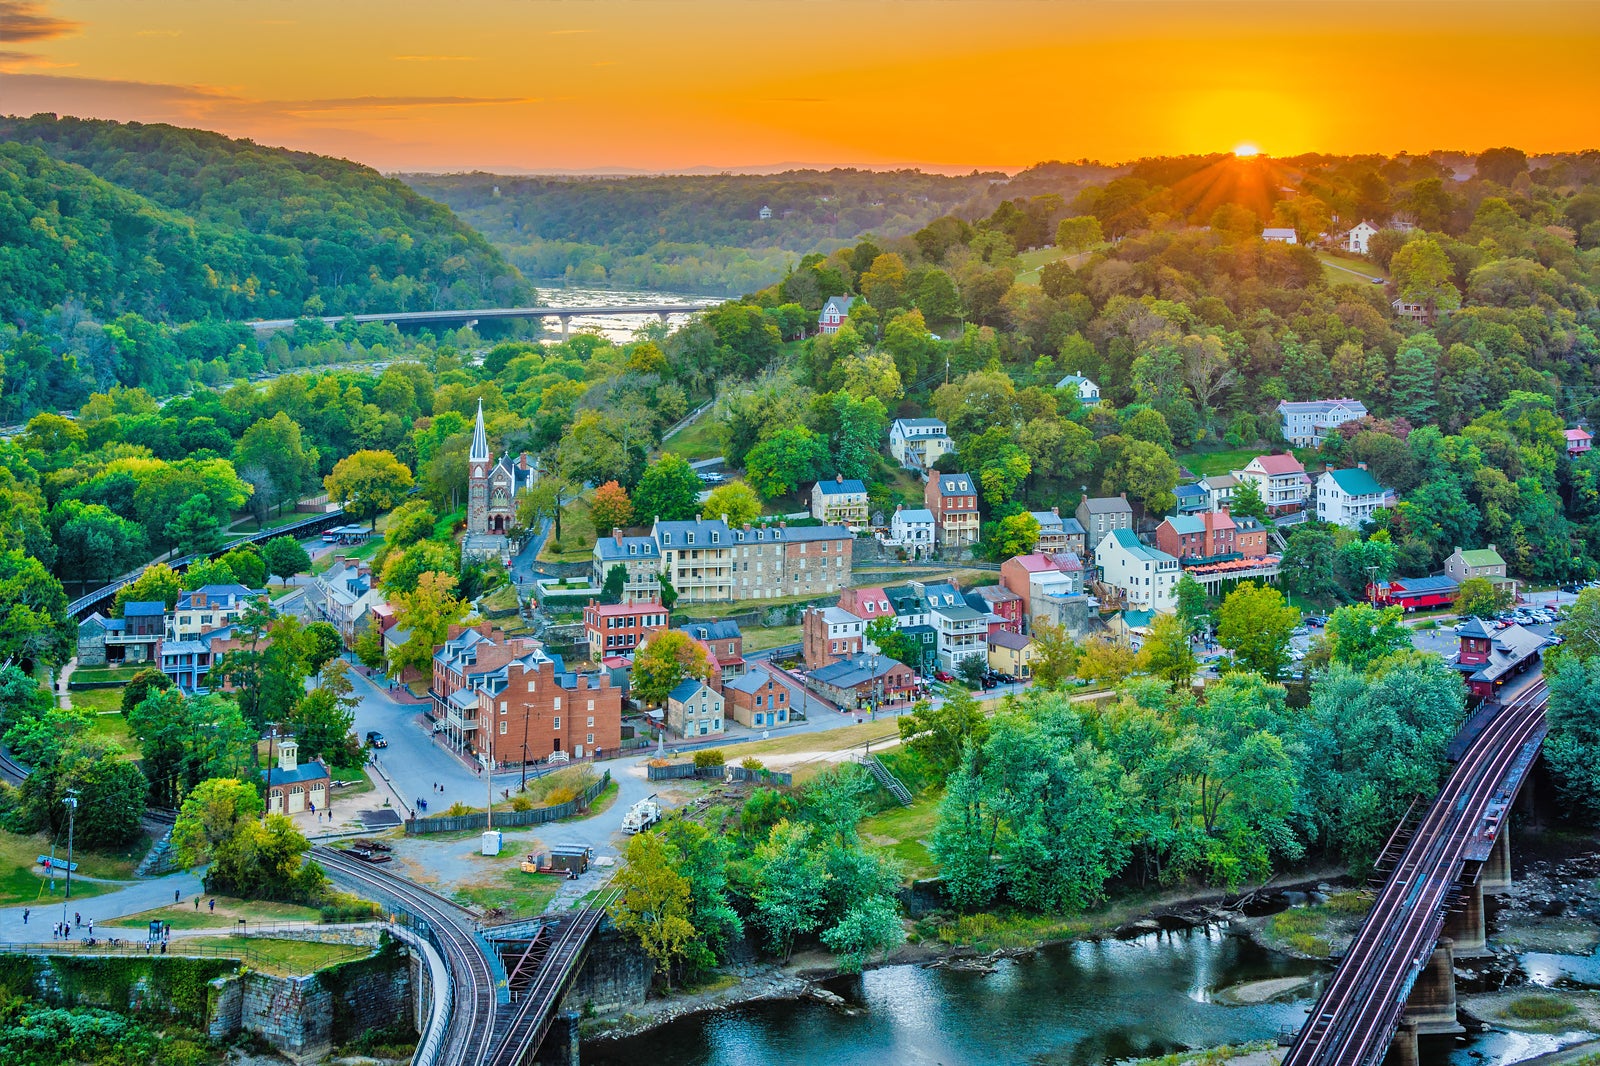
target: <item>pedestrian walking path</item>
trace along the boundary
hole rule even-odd
[[[59,882],[56,896],[43,899],[27,906],[12,906],[0,910],[0,940],[12,942],[34,942],[49,941],[51,925],[65,917],[70,921],[75,913],[81,915],[85,928],[90,920],[100,923],[168,905],[177,900],[188,900],[203,892],[200,870],[171,874],[147,881],[127,882],[126,887],[92,897],[67,900],[64,895],[65,882]]]

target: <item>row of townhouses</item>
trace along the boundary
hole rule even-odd
[[[731,525],[721,518],[689,521],[656,521],[648,535],[626,537],[620,529],[598,539],[593,552],[593,578],[597,588],[603,585],[610,570],[619,564],[626,569],[625,602],[660,598],[660,575],[666,574],[681,603],[722,602],[835,593],[849,584],[854,536],[846,526]]]

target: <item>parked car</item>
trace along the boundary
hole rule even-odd
[[[934,675],[936,680],[942,682],[953,682],[955,679],[954,675],[944,670],[937,670]]]
[[[385,737],[381,732],[375,731],[368,731],[366,734],[366,743],[369,747],[376,748],[386,748],[388,743]]]
[[[700,481],[704,484],[713,485],[720,484],[725,480],[722,474],[714,472],[703,472],[699,474]]]

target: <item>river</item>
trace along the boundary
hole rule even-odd
[[[1214,925],[1119,940],[1084,941],[1050,946],[1029,957],[1001,961],[992,975],[899,964],[827,985],[862,1010],[851,1015],[813,1001],[768,1001],[683,1018],[632,1038],[585,1042],[581,1060],[588,1066],[902,1066],[1105,1066],[1132,1057],[1156,1056],[1180,1050],[1273,1039],[1282,1027],[1300,1025],[1328,970],[1326,965],[1280,955]],[[1423,1041],[1422,1066],[1505,1066],[1572,1042],[1572,1037],[1493,1033],[1479,1037]],[[1521,964],[1529,984],[1564,987],[1589,986],[1600,977],[1600,962],[1593,958],[1528,954]],[[1227,992],[1253,982],[1276,981],[1296,985],[1273,1003],[1235,1002]]]
[[[566,288],[535,280],[534,284],[538,292],[540,305],[557,307],[708,303],[720,302],[718,298],[659,291],[582,288]],[[596,332],[616,343],[630,341],[641,326],[659,321],[654,313],[645,313],[638,317],[604,317],[578,316],[570,319],[569,328],[573,332],[585,330]],[[545,341],[552,343],[560,340],[559,323],[554,319],[545,321]],[[668,317],[668,327],[676,329],[689,319],[687,314],[675,314]]]

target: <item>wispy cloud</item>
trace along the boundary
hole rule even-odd
[[[0,41],[11,46],[52,40],[72,35],[80,29],[80,23],[56,16],[48,12],[46,3],[35,0],[0,0]],[[0,51],[0,71],[29,67],[48,68],[69,65],[50,61],[35,53],[8,49]]]
[[[52,15],[46,10],[47,4],[38,0],[0,0],[0,26],[4,27],[3,35],[8,42],[14,43],[50,40],[71,35],[77,32],[81,24],[72,20]]]

